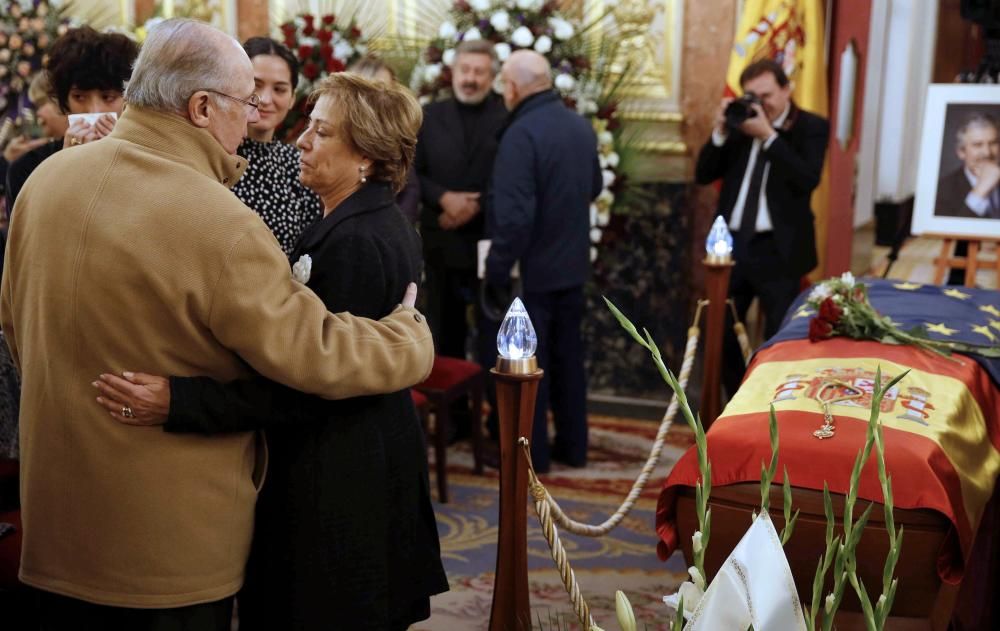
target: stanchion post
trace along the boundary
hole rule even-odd
[[[498,334],[498,349],[501,354],[491,372],[495,379],[499,420],[500,474],[500,512],[495,581],[489,627],[490,631],[530,631],[531,625],[527,560],[527,508],[528,468],[518,442],[521,437],[531,438],[537,391],[543,372],[538,368],[534,353],[538,344],[534,330],[520,299],[515,299],[506,316]]]
[[[733,264],[731,259],[732,245],[732,238],[725,223],[721,217],[717,217],[709,234],[706,244],[707,255],[703,263],[705,267],[705,282],[706,296],[709,302],[706,314],[703,363],[704,367],[700,413],[700,418],[706,430],[721,413],[721,373],[723,358],[723,349],[729,280]]]

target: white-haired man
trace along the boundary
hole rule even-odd
[[[266,226],[228,191],[247,166],[235,153],[249,123],[258,118],[252,64],[236,41],[210,26],[187,20],[168,20],[149,33],[125,94],[129,106],[110,135],[102,141],[71,148],[42,163],[22,189],[10,229],[7,264],[0,293],[0,323],[23,378],[21,406],[23,542],[20,579],[38,590],[42,629],[229,630],[233,594],[240,588],[251,538],[254,504],[266,463],[262,442],[253,434],[202,437],[127,426],[110,420],[95,401],[90,382],[106,368],[143,366],[163,374],[206,375],[228,381],[255,371],[299,390],[331,398],[395,391],[424,379],[434,358],[429,332],[421,316],[406,306],[379,323],[326,312],[320,299],[291,278],[286,258]]]

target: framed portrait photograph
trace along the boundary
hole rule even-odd
[[[984,239],[1000,239],[1000,85],[936,84],[929,86],[921,144],[913,219],[913,233]]]

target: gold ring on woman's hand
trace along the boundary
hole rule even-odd
[[[70,146],[74,146],[82,144],[82,142],[78,139],[80,138],[72,137],[70,139]]]
[[[135,415],[132,409],[128,406],[123,406],[121,411],[121,415],[126,418],[135,418]]]

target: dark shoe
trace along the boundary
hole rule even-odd
[[[575,458],[570,456],[567,448],[559,444],[554,444],[551,451],[551,458],[552,460],[573,468],[585,468],[587,463],[586,457],[581,458],[577,457]]]

